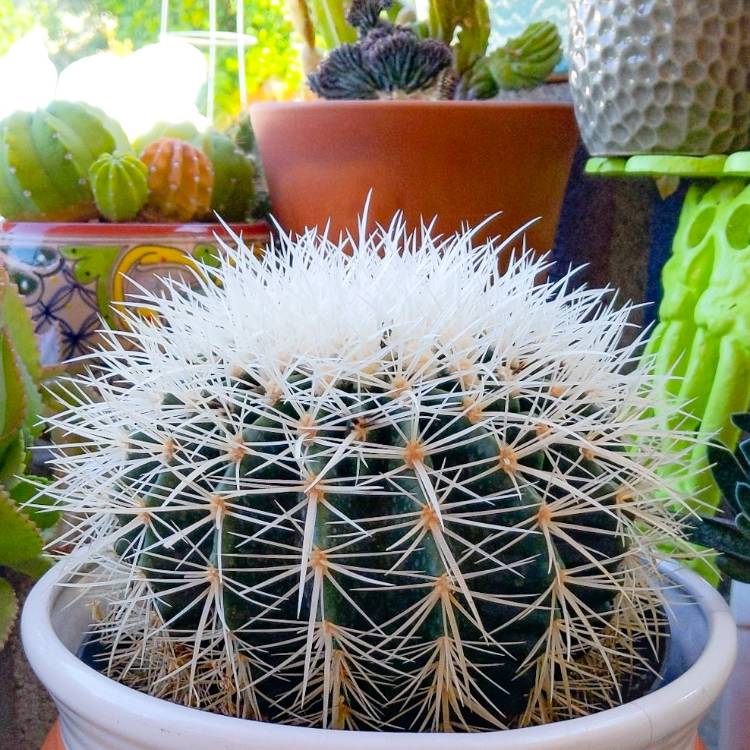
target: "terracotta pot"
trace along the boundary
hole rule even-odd
[[[587,717],[528,728],[477,734],[348,732],[289,726],[228,717],[180,706],[135,691],[112,680],[83,663],[77,656],[91,618],[91,609],[76,586],[57,586],[66,576],[64,564],[57,565],[38,582],[27,599],[22,618],[22,638],[30,664],[58,705],[65,750],[308,750],[537,750],[692,750],[700,720],[719,695],[731,671],[735,658],[736,630],[730,613],[720,594],[694,573],[665,562],[660,569],[669,580],[665,589],[672,636],[660,687],[634,701]]]
[[[545,251],[552,247],[560,209],[578,136],[572,108],[566,104],[518,102],[336,101],[261,103],[251,107],[251,116],[266,175],[274,214],[284,229],[296,232],[330,222],[334,234],[346,229],[356,230],[358,215],[362,212],[368,192],[372,190],[369,217],[372,223],[388,223],[398,209],[403,211],[412,228],[437,216],[437,229],[444,233],[456,231],[465,221],[474,226],[499,210],[504,212],[488,226],[485,236],[506,235],[535,217],[542,219],[526,233],[531,247]]]
[[[153,288],[160,276],[176,275],[186,268],[195,268],[197,261],[216,250],[218,236],[229,240],[227,232],[219,224],[61,223],[30,222],[26,223],[0,222],[0,258],[18,284],[39,335],[55,331],[59,337],[59,351],[56,358],[64,360],[86,353],[96,341],[102,318],[115,327],[119,323],[111,308],[137,290],[134,283]],[[264,244],[269,236],[267,224],[234,224],[231,229],[249,245]]]

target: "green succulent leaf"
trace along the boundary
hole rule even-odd
[[[0,566],[9,567],[17,571],[36,578],[49,568],[50,562],[44,555],[44,542],[38,529],[26,513],[18,508],[7,492],[0,492],[0,546]]]
[[[726,553],[719,556],[716,560],[716,565],[723,574],[737,581],[744,583],[750,583],[750,558],[730,554]]]
[[[690,529],[690,537],[693,542],[708,548],[712,548],[723,553],[729,553],[750,558],[750,539],[744,536],[731,521],[725,519],[713,517],[706,517]]]
[[[40,488],[49,484],[49,480],[43,477],[23,477],[15,484],[10,492],[10,496],[17,506],[22,509],[32,522],[41,530],[53,528],[60,519],[60,512],[54,509],[55,501],[46,494],[40,494]],[[33,507],[28,504],[33,498]]]
[[[742,512],[735,517],[735,524],[738,530],[746,539],[750,540],[750,518]]]
[[[743,482],[737,485],[734,495],[736,505],[741,512],[750,516],[750,484]]]
[[[17,597],[10,583],[4,579],[0,577],[0,651],[3,648],[11,632],[17,618],[19,608]]]
[[[0,306],[3,324],[12,332],[13,343],[15,350],[24,366],[33,380],[38,383],[42,376],[42,367],[40,361],[39,350],[34,328],[28,308],[18,290],[17,286],[10,278],[5,268],[0,268]]]
[[[745,475],[739,462],[733,453],[720,443],[713,442],[707,447],[708,461],[713,465],[712,472],[721,493],[731,505],[734,512],[739,512],[739,508],[735,504],[735,487],[745,479]]]
[[[16,441],[20,432],[27,420],[27,390],[24,383],[22,372],[22,366],[16,354],[6,327],[1,327],[0,332],[0,356],[2,368],[2,380],[0,384],[0,452],[4,453],[10,445]]]
[[[28,453],[24,430],[17,433],[11,443],[4,449],[0,455],[0,487],[11,488],[18,482],[18,476],[22,474],[28,459]]]

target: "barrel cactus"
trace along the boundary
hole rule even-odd
[[[244,221],[252,211],[255,194],[255,163],[253,158],[244,153],[231,138],[211,129],[197,138],[192,142],[201,149],[209,159],[213,168],[214,178],[209,218],[213,219],[215,213],[226,221]]]
[[[172,138],[160,138],[146,147],[141,155],[141,160],[147,165],[149,196],[144,213],[151,220],[163,220],[188,221],[204,217],[210,211],[214,178],[213,168],[207,156],[198,148],[186,142]]]
[[[96,206],[100,214],[105,218],[114,222],[133,220],[148,199],[148,170],[145,164],[134,156],[119,154],[102,154],[91,167],[89,176]]]
[[[123,683],[171,700],[230,715],[321,727],[429,731],[470,731],[536,724],[581,715],[618,703],[651,681],[665,632],[656,565],[658,544],[681,539],[683,497],[658,472],[668,461],[653,406],[660,394],[647,368],[635,365],[640,342],[621,343],[632,308],[611,305],[606,291],[572,288],[569,281],[538,283],[545,261],[515,257],[502,275],[493,244],[472,247],[471,234],[439,240],[411,235],[396,221],[386,230],[336,243],[313,234],[284,239],[262,257],[226,246],[218,267],[202,269],[193,286],[174,279],[138,302],[154,315],[128,315],[128,332],[109,332],[96,369],[79,378],[79,402],[51,419],[53,426],[80,436],[75,455],[58,450],[53,493],[75,527],[65,537],[76,550],[68,564],[90,582],[100,616],[94,635],[105,655],[103,669]]]
[[[0,122],[0,215],[14,221],[42,220],[55,221],[79,221],[95,218],[97,214],[88,180],[89,167],[100,154],[115,151],[118,133],[107,127],[95,110],[83,104],[64,101],[54,101],[45,108],[32,113],[17,111]]]

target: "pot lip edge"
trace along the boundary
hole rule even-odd
[[[22,611],[20,630],[25,653],[37,676],[41,670],[45,675],[43,683],[56,700],[94,724],[107,728],[109,724],[100,724],[107,712],[100,709],[103,704],[116,710],[127,704],[129,713],[149,719],[167,714],[167,723],[215,728],[223,736],[236,736],[240,726],[271,736],[297,734],[299,738],[323,737],[332,750],[348,748],[353,736],[369,739],[365,749],[386,750],[397,736],[415,750],[430,747],[456,748],[456,737],[462,737],[460,747],[474,747],[474,742],[501,737],[506,750],[540,750],[546,742],[561,736],[559,726],[565,737],[607,738],[613,726],[648,723],[651,740],[666,736],[689,725],[691,719],[701,717],[719,695],[734,665],[737,645],[735,624],[728,607],[717,591],[692,571],[670,560],[660,563],[660,571],[688,594],[701,609],[707,621],[709,634],[706,646],[694,664],[671,683],[633,701],[592,715],[520,729],[453,735],[434,733],[351,731],[339,732],[311,727],[298,727],[213,714],[150,696],[118,683],[86,665],[62,644],[52,627],[49,615],[56,603],[60,589],[57,583],[69,570],[59,562],[34,586]],[[65,698],[71,693],[59,690],[64,683],[69,689],[70,672],[77,683],[75,709]],[[707,686],[706,673],[715,675]],[[664,714],[670,710],[670,719],[665,721]]]
[[[270,101],[254,102],[248,107],[251,115],[255,111],[262,112],[293,111],[304,109],[324,110],[370,108],[379,108],[391,110],[448,109],[522,109],[573,112],[574,106],[572,102],[525,99],[511,100],[494,99],[482,100],[337,100],[316,99],[314,100]]]

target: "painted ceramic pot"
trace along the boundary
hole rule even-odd
[[[4,223],[0,222],[0,261],[9,269],[30,309],[37,333],[41,336],[56,332],[59,344],[58,359],[65,360],[86,353],[96,340],[102,319],[116,328],[118,320],[112,308],[137,290],[137,284],[154,289],[160,277],[177,275],[209,258],[217,249],[217,237],[231,239],[222,226],[213,224]],[[261,224],[232,225],[232,231],[241,236],[248,247],[262,247],[268,238],[268,226]]]
[[[748,146],[750,129],[750,0],[579,0],[569,0],[570,45],[570,85],[583,140],[592,155],[626,155],[644,153],[679,153],[700,155],[741,150]]]

